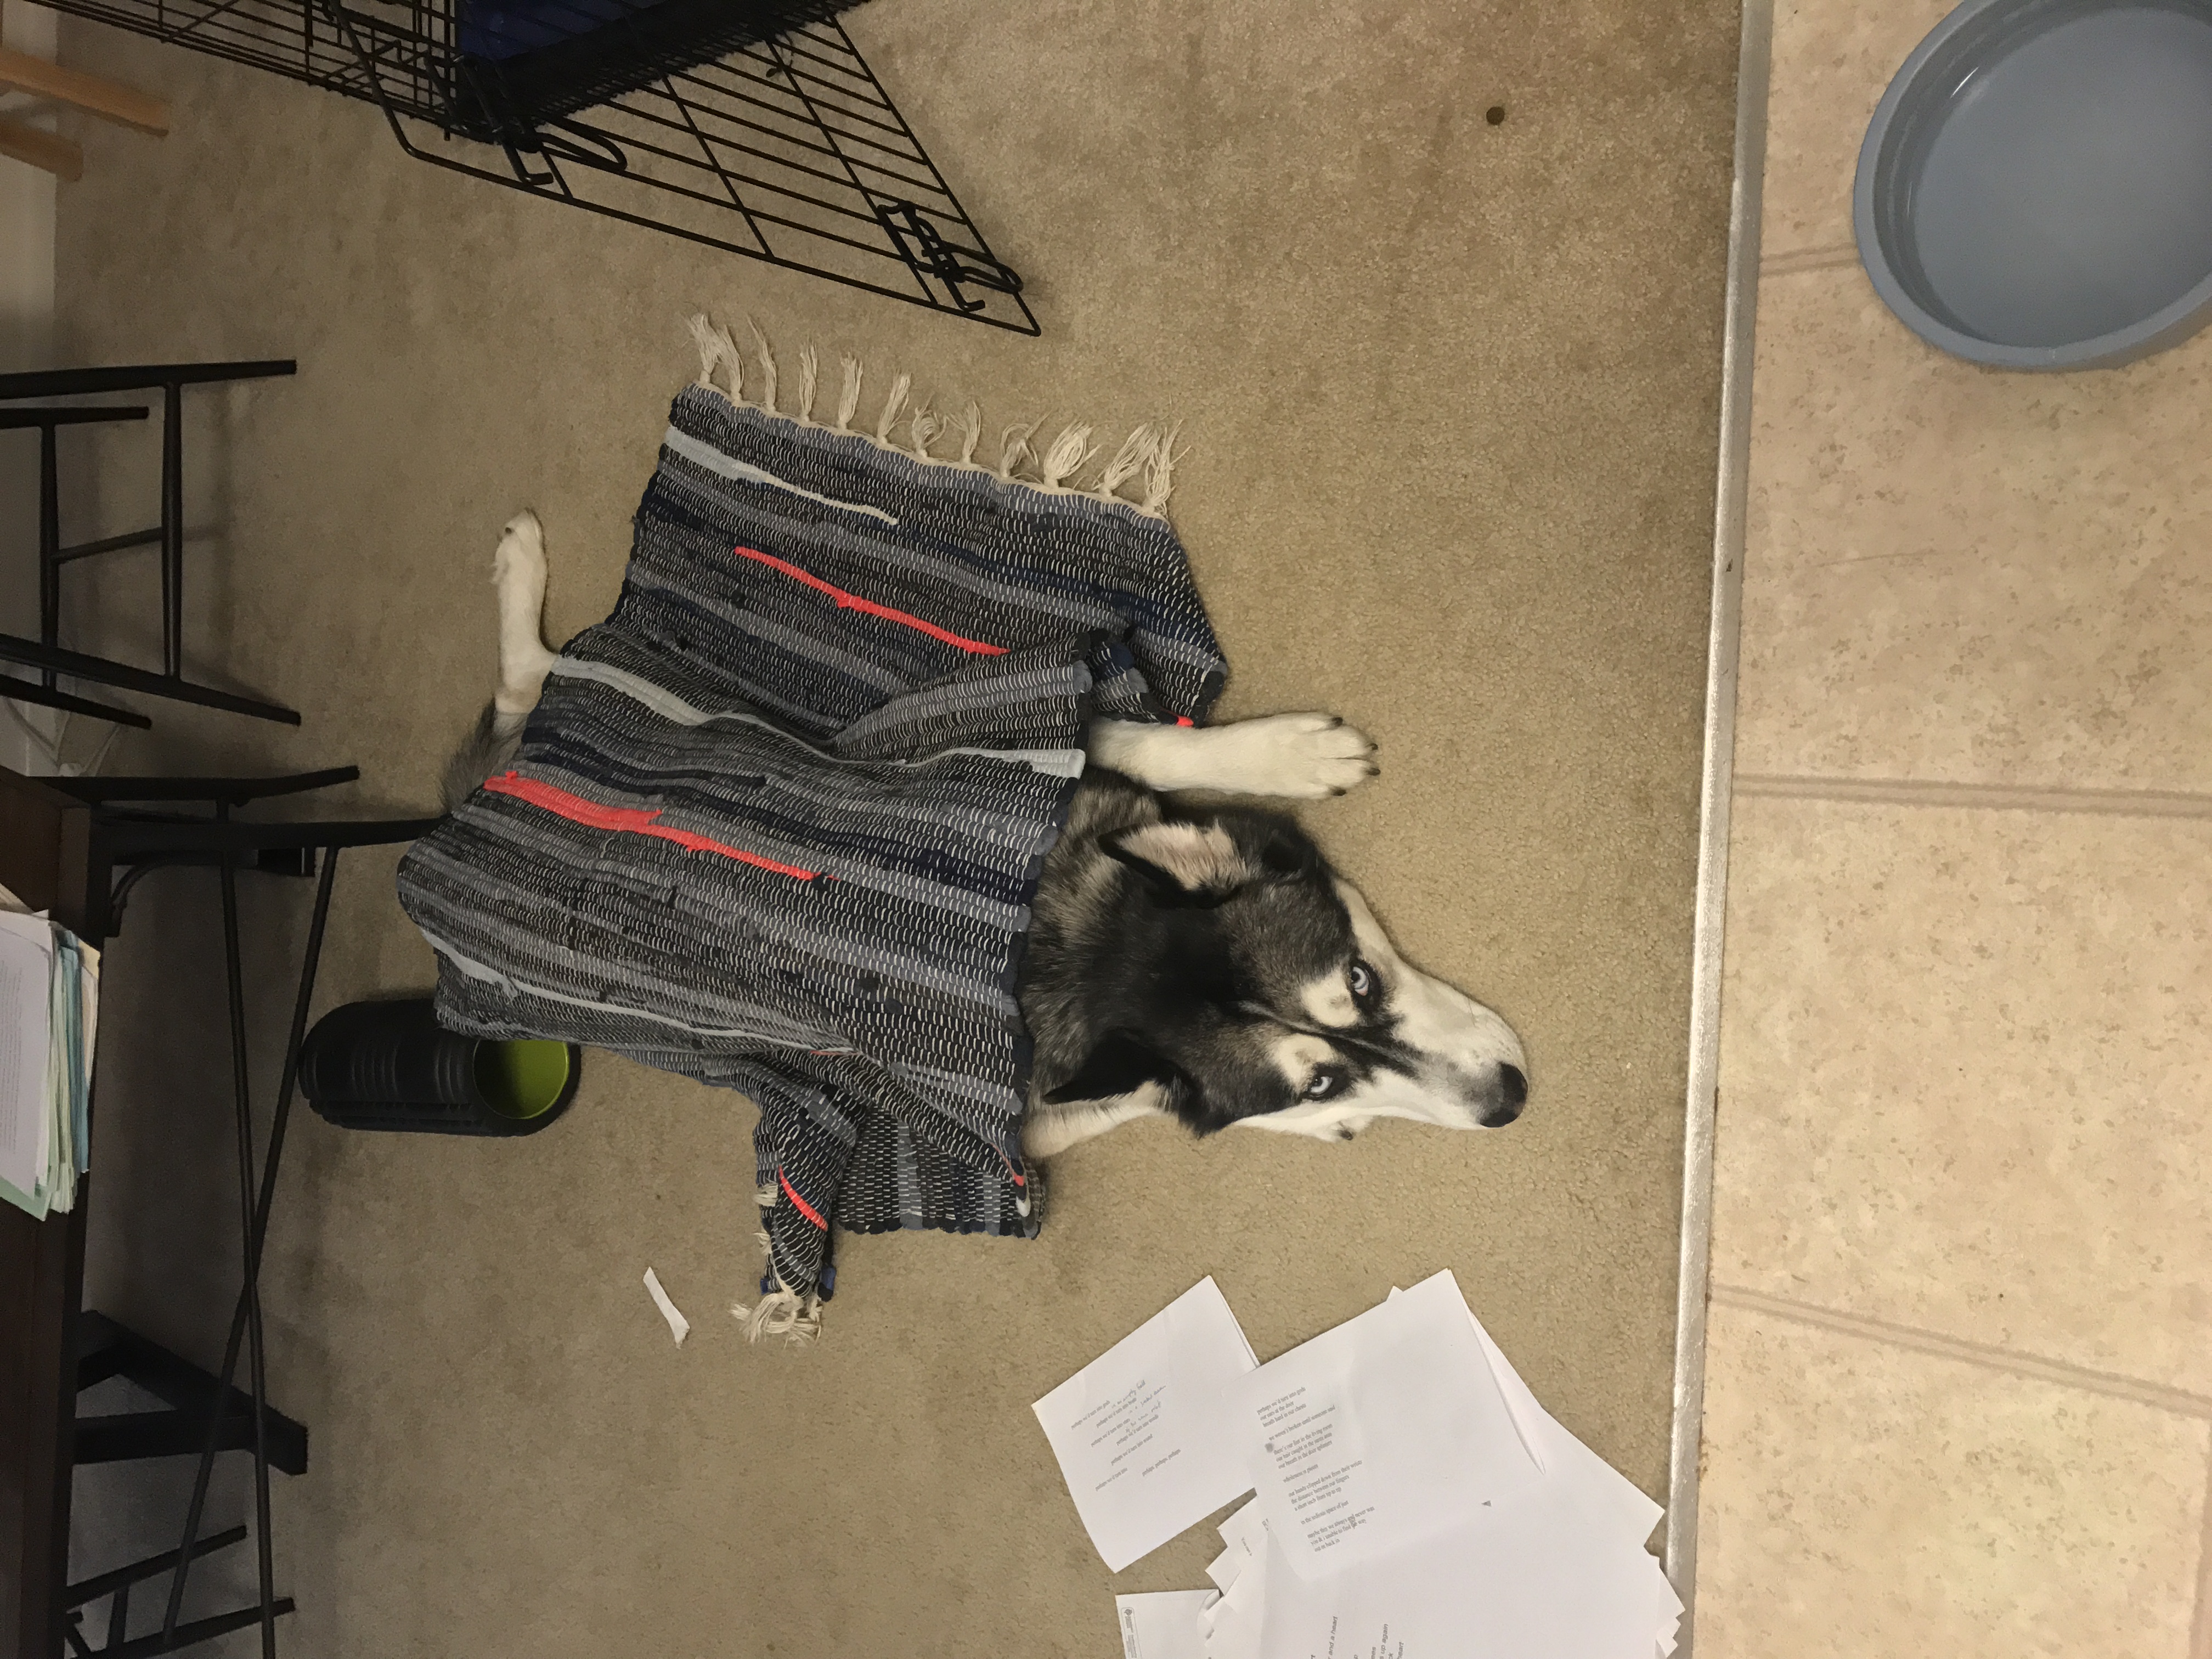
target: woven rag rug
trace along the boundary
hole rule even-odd
[[[872,435],[853,427],[862,374],[848,362],[835,418],[814,419],[815,359],[803,355],[796,410],[777,412],[774,360],[762,345],[757,401],[727,334],[702,327],[702,376],[676,398],[613,615],[572,639],[550,672],[512,770],[488,780],[401,863],[400,902],[437,951],[439,1020],[460,1034],[586,1042],[750,1097],[768,1261],[750,1329],[808,1334],[834,1285],[830,1228],[1035,1236],[1041,1212],[1019,1146],[1030,1055],[1014,991],[1036,881],[1081,770],[1087,720],[1197,720],[1220,689],[1226,666],[1164,512],[1172,439],[1148,428],[1103,458],[1079,428],[1038,449],[1015,428],[995,469],[973,460],[979,428],[910,411],[897,381]]]

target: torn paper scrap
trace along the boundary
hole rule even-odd
[[[689,1322],[670,1298],[652,1267],[648,1267],[644,1274],[643,1282],[656,1305],[666,1322],[676,1345],[681,1347],[690,1328]]]
[[[1268,1563],[1277,1552],[1267,1547],[1265,1529],[1260,1528],[1261,1553],[1239,1571],[1228,1590],[1200,1613],[1199,1620],[1205,1644],[1203,1659],[1262,1659],[1267,1598]]]
[[[1227,1407],[1233,1382],[1255,1369],[1255,1358],[1218,1286],[1209,1276],[1082,1370],[1037,1401],[1033,1407],[1055,1454],[1085,1530],[1111,1571],[1121,1570],[1250,1489],[1243,1443],[1232,1431]]]
[[[1194,1590],[1122,1595],[1115,1597],[1125,1659],[1204,1659],[1204,1643],[1200,1617],[1218,1595],[1214,1590]]]
[[[1218,1531],[1226,1547],[1206,1569],[1208,1577],[1220,1591],[1227,1592],[1241,1573],[1266,1547],[1265,1524],[1256,1503],[1248,1503],[1224,1521]]]

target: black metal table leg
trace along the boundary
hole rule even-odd
[[[0,374],[0,402],[159,389],[163,415],[158,526],[64,549],[59,541],[55,425],[94,420],[143,419],[144,409],[0,410],[0,428],[37,426],[41,432],[41,511],[40,528],[40,633],[36,643],[0,635],[0,660],[37,668],[43,696],[31,697],[0,686],[0,696],[116,719],[118,712],[90,702],[58,703],[57,678],[64,673],[99,684],[291,724],[300,720],[295,711],[191,684],[184,676],[184,549],[185,532],[182,470],[182,393],[185,386],[293,374],[296,364],[287,360],[118,367]],[[59,565],[72,559],[151,544],[160,545],[163,666],[157,676],[94,657],[64,653],[58,648]]]
[[[103,1650],[113,1659],[149,1659],[155,1655],[165,1655],[247,1627],[263,1614],[251,1607],[175,1626]],[[270,1611],[271,1616],[281,1616],[295,1612],[295,1602],[289,1596],[276,1599]]]
[[[147,390],[168,384],[198,385],[292,375],[297,371],[295,360],[256,360],[202,363],[103,367],[0,374],[0,402],[58,397],[76,397]]]
[[[211,1419],[221,1419],[219,1446],[224,1449],[251,1449],[253,1435],[248,1401],[234,1389],[223,1389],[213,1375],[97,1311],[87,1310],[80,1318],[76,1383],[79,1393],[112,1377],[125,1377],[162,1402],[159,1409],[76,1416],[72,1462],[79,1468],[96,1462],[199,1454]],[[270,1467],[289,1475],[304,1475],[309,1464],[307,1427],[270,1407],[264,1412]],[[172,1562],[166,1557],[158,1571],[166,1571]]]
[[[106,1639],[98,1652],[112,1655],[123,1651],[127,1642],[131,1591],[135,1585],[172,1570],[179,1553],[172,1550],[69,1585],[65,1603],[74,1622],[78,1610],[105,1595],[110,1598]],[[247,1530],[242,1524],[196,1542],[191,1553],[195,1559],[217,1553],[246,1539]]]
[[[106,1595],[125,1596],[132,1585],[172,1570],[177,1559],[176,1552],[167,1552],[70,1585],[67,1594],[67,1606],[82,1607]],[[198,1541],[191,1552],[196,1558],[216,1553],[246,1539],[246,1528],[241,1525]],[[118,1613],[127,1611],[118,1605]],[[111,1632],[111,1645],[117,1639]]]
[[[118,862],[168,854],[241,854],[285,848],[325,848],[387,844],[419,838],[436,827],[441,818],[315,822],[295,823],[161,820],[118,818],[103,820],[100,830]]]
[[[38,532],[41,642],[58,645],[60,604],[58,559],[60,547],[57,429],[53,424],[42,424],[40,429],[40,519]],[[41,684],[50,691],[57,689],[57,671],[48,668],[41,672]]]
[[[241,1239],[249,1251],[253,1242],[256,1182],[242,962],[234,865],[226,860],[220,868],[228,1000],[234,1065],[234,1090]],[[246,1305],[249,1387],[253,1418],[252,1443],[257,1558],[264,1659],[275,1659],[274,1591],[265,1404],[267,1395],[264,1324],[258,1290],[258,1262],[248,1261],[242,1292]],[[216,812],[219,821],[228,817],[228,807],[222,805]]]
[[[253,699],[200,685],[173,676],[135,668],[104,658],[68,651],[11,635],[0,634],[0,661],[56,671],[98,684],[296,726],[301,723],[298,712]]]
[[[48,407],[0,410],[0,429],[37,429],[40,443],[38,548],[40,589],[40,640],[49,647],[58,645],[60,598],[58,567],[70,553],[60,543],[58,455],[58,430],[60,426],[143,420],[148,413],[143,406]],[[50,692],[55,689],[58,671],[49,666],[41,672],[40,684]],[[96,714],[106,719],[113,714],[100,705],[88,703],[68,711]],[[64,707],[49,701],[45,706]]]
[[[164,673],[172,679],[182,679],[183,558],[184,522],[182,482],[181,381],[172,378],[162,385],[164,420],[161,460],[161,504]]]
[[[77,799],[94,804],[163,801],[226,802],[234,805],[359,781],[359,768],[348,766],[293,775],[232,778],[210,777],[181,778],[89,775],[54,781],[54,786]]]
[[[251,1326],[254,1346],[252,1392],[257,1427],[256,1478],[264,1659],[274,1659],[274,1620],[280,1605],[272,1601],[273,1573],[270,1561],[265,1439],[258,1438],[264,1408],[260,1378],[258,1276],[289,1116],[338,861],[338,849],[331,847],[324,855],[266,1154],[262,1164],[258,1194],[245,1208],[246,1244],[243,1281],[219,1373],[220,1387],[227,1391],[235,1375],[241,1339]],[[197,1468],[179,1555],[173,1570],[161,1633],[166,1641],[183,1635],[179,1621],[194,1543],[204,1512],[220,1426],[214,1425]],[[239,999],[234,872],[223,866],[227,940],[234,995],[234,1033],[238,1073],[242,1192],[251,1191],[250,1116],[246,1110],[242,1002]]]
[[[40,682],[22,680],[0,674],[0,697],[76,714],[82,714],[140,729],[150,728],[152,722],[146,715],[62,692]],[[52,680],[54,673],[49,670],[44,678]]]

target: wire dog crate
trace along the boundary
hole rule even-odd
[[[727,251],[1021,333],[1040,332],[1015,272],[996,257],[834,15],[848,0],[790,0],[769,9],[720,0],[48,0],[59,9],[375,104],[407,154],[442,167]],[[780,31],[760,39],[763,18]]]

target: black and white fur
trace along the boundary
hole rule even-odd
[[[1097,720],[1088,732],[1088,766],[1041,878],[1018,996],[1036,1053],[1024,1150],[1043,1159],[1139,1116],[1170,1115],[1201,1135],[1242,1126],[1344,1141],[1381,1116],[1453,1128],[1497,1127],[1517,1118],[1527,1099],[1527,1064],[1519,1038],[1498,1014],[1401,958],[1357,890],[1336,873],[1293,817],[1259,808],[1200,806],[1175,798],[1178,791],[1310,799],[1340,794],[1376,774],[1371,742],[1337,718],[1289,714],[1202,728]],[[499,689],[446,775],[448,808],[510,763],[555,655],[540,636],[546,565],[538,519],[525,512],[507,524],[493,562],[500,621]]]

